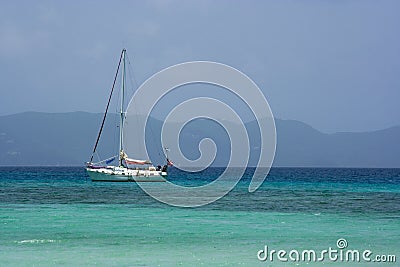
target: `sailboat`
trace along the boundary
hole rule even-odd
[[[124,106],[125,75],[126,59],[126,51],[124,48],[121,53],[116,74],[103,118],[94,148],[89,162],[86,163],[86,170],[92,181],[115,182],[165,182],[166,180],[168,166],[172,166],[172,162],[168,159],[168,151],[166,148],[166,164],[162,166],[158,165],[156,168],[149,160],[143,159],[130,159],[123,149],[123,130],[125,117]],[[92,162],[101,136],[111,100],[121,64],[122,63],[121,99],[119,113],[120,117],[119,122],[119,151],[118,155],[98,162]],[[117,158],[118,158],[118,164],[114,165],[108,165]]]

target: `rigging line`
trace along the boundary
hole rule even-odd
[[[157,141],[154,132],[154,125],[157,121],[158,120],[150,115],[146,117],[147,116],[141,116],[140,115],[139,111],[140,103],[137,103],[137,102],[132,105],[136,115],[135,116],[137,124],[138,125],[142,125],[139,121],[139,115],[141,119],[140,120],[145,128],[146,130],[148,126],[148,128],[150,132],[151,144],[157,144]],[[159,157],[164,158],[165,158],[165,154],[163,153],[162,144],[161,145],[161,149],[156,147],[156,151]],[[137,144],[139,148],[140,146],[140,141],[141,140],[137,139]],[[146,140],[146,135],[144,137]]]
[[[113,130],[114,128],[113,137],[112,150],[112,154],[113,153],[117,152],[117,156],[119,152],[117,148],[118,148],[117,131],[118,127],[118,119],[117,110],[114,112],[116,112],[113,117],[113,123],[114,121]]]
[[[113,83],[111,91],[106,108],[102,122],[98,135],[93,151],[91,157],[90,162],[92,162],[94,154],[96,150],[104,125],[108,110],[112,95],[116,81],[118,74],[124,50],[121,53],[117,69]]]
[[[128,63],[128,73],[130,85],[129,87],[130,91],[130,93],[132,96],[133,97],[135,93],[139,86],[137,82],[137,80],[134,75],[133,67],[130,60],[128,53],[125,54],[126,57],[125,57]],[[135,103],[133,103],[132,108],[133,106],[135,116],[134,116],[136,121],[136,125],[140,125],[139,120],[139,114]],[[137,147],[140,147],[140,143],[139,139],[135,139],[137,140]]]
[[[120,107],[117,105],[115,105],[115,113],[111,114],[113,115],[113,130],[114,128],[113,137],[113,142],[112,151],[118,155],[119,155],[120,151],[119,150],[119,139],[120,115],[119,116],[120,111]],[[121,98],[122,90],[118,90],[117,92],[116,90],[116,103],[120,103]],[[117,87],[122,87],[122,84],[119,84],[119,81],[117,81]]]
[[[98,152],[96,150],[95,154],[96,152],[97,160],[99,160],[100,162],[101,159]]]
[[[128,61],[128,71],[130,75],[129,76],[131,83],[136,86],[137,89],[138,87],[137,81],[133,73],[133,68],[131,64],[128,56],[126,54],[126,57]],[[150,135],[151,137],[153,142],[151,143],[156,144],[157,144],[157,140],[156,140],[153,128],[154,126],[154,124],[152,128],[152,124],[151,122],[149,123]],[[158,147],[158,149],[156,149],[159,157],[166,158],[166,157],[163,149],[161,145],[161,151]],[[147,118],[148,119],[152,118],[153,120],[153,122],[158,119],[150,117],[149,115]],[[134,107],[136,113],[134,114],[139,114],[137,111],[136,106],[135,104]],[[144,125],[148,124],[147,123],[145,119],[144,121]],[[138,118],[136,115],[137,120],[138,122]],[[133,76],[133,80],[132,82],[132,78]],[[134,83],[135,81],[135,85]]]
[[[131,84],[132,87],[130,88],[132,92],[132,94],[133,96],[135,92],[139,86],[133,73],[133,68],[130,61],[129,56],[127,53],[125,55],[128,62],[128,66],[129,80]],[[140,103],[131,103],[133,104],[132,107],[134,110],[134,114],[137,114],[134,116],[136,120],[136,125],[141,125],[139,121],[139,113],[137,107],[137,105]],[[136,138],[137,146],[138,147],[140,147],[140,140]],[[136,90],[134,88],[135,86]],[[132,79],[133,76],[133,81]]]
[[[125,53],[126,58],[128,62],[128,69],[130,81],[132,85],[132,91],[134,91],[133,87],[138,88],[138,85],[137,80],[134,75],[133,68],[130,61],[129,57],[127,53]],[[133,76],[133,80],[132,78]]]
[[[157,140],[156,140],[152,125],[155,126],[153,125],[155,124],[150,122],[149,124],[150,134],[151,137],[153,142],[151,143],[156,144],[157,144]],[[162,157],[161,154],[162,151],[164,157],[165,159],[165,155],[163,151],[162,145],[162,141],[160,140],[159,140],[161,143],[161,150],[159,149],[160,148],[156,149],[159,156]],[[148,121],[149,122],[149,118],[150,120],[152,117],[152,121],[155,122],[157,121],[157,119],[150,116],[147,117],[147,123],[145,120],[145,124],[146,126]],[[162,127],[161,125],[161,131],[162,129],[163,125]]]
[[[130,80],[132,86],[132,92],[134,93],[135,90],[133,88],[135,85],[136,89],[139,87],[137,81],[136,77],[134,75],[133,68],[128,55],[129,54],[125,53],[125,58],[127,59],[128,63],[129,80]],[[149,124],[150,134],[151,137],[153,142],[151,143],[155,144],[157,143],[151,121]],[[132,103],[134,104],[133,106],[136,116],[135,115],[137,123],[139,126],[138,110],[136,106],[139,103]],[[161,149],[156,149],[159,157],[166,158],[164,152],[162,148]],[[143,122],[145,126],[146,124],[146,120],[144,120]],[[138,144],[139,147],[139,140],[137,140]],[[147,119],[151,118],[150,115]],[[152,119],[155,120],[155,118]],[[161,155],[162,153],[163,155],[163,156]]]

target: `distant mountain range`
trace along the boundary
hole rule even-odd
[[[82,165],[89,159],[103,115],[83,112],[55,113],[26,112],[12,115],[0,116],[0,166],[53,165],[69,166]],[[277,135],[277,147],[274,166],[305,167],[400,167],[400,126],[377,131],[357,133],[345,133],[325,134],[304,123],[298,121],[276,119]],[[201,127],[192,126],[182,133],[181,147],[187,157],[194,159],[199,156],[198,141],[205,137],[210,137],[214,139],[222,156],[217,156],[214,165],[219,166],[226,164],[230,149],[230,144],[225,132],[216,126]],[[117,127],[106,127],[101,140],[102,150],[98,152],[109,156],[117,141],[115,135]],[[254,121],[246,124],[248,132],[257,136],[258,124]],[[250,165],[254,166],[259,158],[253,154],[250,158]],[[156,133],[162,122],[152,118]],[[256,137],[251,144],[252,150],[260,147]],[[115,126],[112,122],[115,116],[111,115],[108,123]],[[150,151],[150,156],[155,155],[157,148],[153,148],[154,151]]]

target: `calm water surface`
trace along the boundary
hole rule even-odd
[[[0,173],[0,266],[322,266],[399,266],[400,236],[400,169],[366,169],[274,168],[260,189],[253,193],[246,192],[253,170],[249,168],[237,187],[225,197],[207,206],[198,208],[176,208],[158,202],[147,195],[134,183],[91,183],[82,168],[18,167],[2,167]],[[337,250],[336,241],[340,238],[345,238],[348,244],[347,249],[370,250],[376,255],[393,254],[397,256],[397,263],[334,262],[327,260],[320,263],[291,261],[284,263],[277,260],[261,262],[257,258],[257,252],[268,245],[269,249],[298,250],[312,249],[318,251],[331,247]],[[206,184],[216,178],[224,169],[213,168],[196,174],[188,174],[172,168],[168,179],[177,184],[191,186]]]

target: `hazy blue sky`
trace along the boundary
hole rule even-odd
[[[276,117],[303,121],[324,132],[345,131],[358,131],[378,129],[400,124],[400,37],[399,33],[400,17],[400,1],[191,1],[0,1],[0,74],[1,80],[0,115],[29,111],[63,112],[68,111],[103,112],[121,48],[126,47],[133,65],[136,79],[139,84],[156,72],[168,66],[186,61],[205,60],[221,62],[232,66],[244,72],[258,84],[267,98]]]

